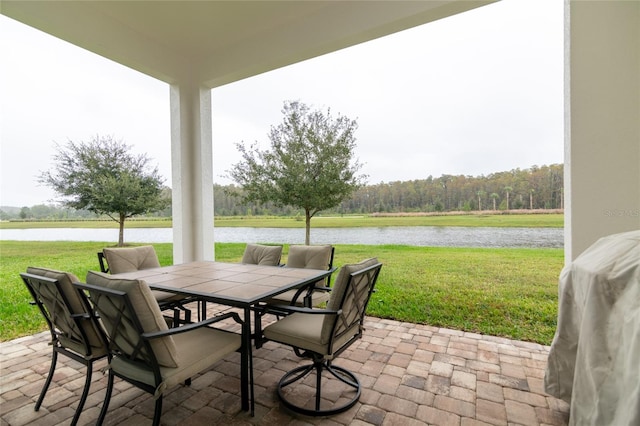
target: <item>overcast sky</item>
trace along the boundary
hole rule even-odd
[[[214,89],[212,93],[213,110],[214,182],[225,184],[224,171],[240,159],[234,143],[258,141],[264,149],[268,146],[267,131],[282,121],[281,109],[285,100],[299,100],[313,107],[330,110],[358,121],[356,157],[365,165],[361,172],[369,176],[369,184],[440,176],[444,174],[484,175],[501,171],[563,162],[563,2],[558,0],[503,0],[503,1],[347,49]],[[55,193],[37,183],[37,175],[50,168],[56,142],[88,141],[95,135],[111,135],[133,146],[133,153],[147,153],[171,186],[169,85],[0,15],[0,156],[1,168],[0,205],[22,207],[54,201]]]

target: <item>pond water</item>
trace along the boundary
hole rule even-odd
[[[395,244],[419,246],[509,248],[562,248],[564,241],[564,230],[560,228],[505,228],[483,227],[448,227],[417,226],[411,227],[319,228],[311,228],[311,244],[363,244],[368,245]],[[43,241],[98,241],[103,242],[118,241],[118,229],[91,229],[59,228],[57,229],[22,229],[0,230],[0,240]],[[265,243],[303,244],[305,229],[271,228],[251,228],[247,227],[233,228],[217,227],[214,232],[215,242]],[[125,230],[125,242],[138,243],[163,243],[172,242],[172,228],[131,228]]]

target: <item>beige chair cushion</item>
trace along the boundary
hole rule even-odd
[[[290,290],[272,297],[265,303],[272,305],[291,305],[291,303],[296,294],[297,290]],[[316,290],[311,293],[311,306],[316,307],[322,306],[329,300],[330,296],[329,291]],[[305,290],[297,297],[295,305],[298,306],[304,306],[304,299],[307,293]]]
[[[332,245],[320,245],[316,246],[306,245],[290,245],[286,265],[286,267],[324,270],[328,270],[331,257]]]
[[[323,335],[322,331],[325,321],[333,321],[335,316],[319,314],[314,314],[294,313],[279,320],[271,324],[264,329],[264,335],[267,339],[279,342],[300,348],[307,349],[322,355],[328,355],[330,351],[329,344],[329,339],[330,335]],[[339,348],[343,345],[353,336],[359,332],[359,325],[355,324],[348,332],[343,334],[332,343],[333,348]]]
[[[116,274],[160,267],[160,264],[157,255],[153,246],[148,246],[117,248],[103,248],[103,254],[107,261],[110,273]]]
[[[228,354],[241,349],[241,335],[206,327],[202,327],[185,333],[177,334],[173,336],[176,345],[179,349],[179,355],[181,362],[179,368],[160,367],[162,383],[157,386],[156,396],[160,395],[166,390],[194,376],[198,373],[208,368]],[[121,374],[152,386],[156,386],[152,370],[137,363],[133,363],[125,359],[116,357],[111,363],[111,367],[117,372]]]
[[[326,315],[320,314],[311,315],[313,314],[294,313],[283,318],[271,324],[264,329],[264,336],[268,339],[297,347],[307,349],[322,354],[327,354],[328,348],[328,339],[323,339],[321,335],[322,327]]]
[[[185,296],[183,295],[167,292],[156,290],[152,290],[152,293],[157,302],[161,304],[185,300]]]
[[[107,248],[103,249],[103,253],[106,259],[111,274],[116,274],[160,267],[159,261],[157,255],[153,246],[139,246],[141,247],[123,248]],[[156,290],[152,290],[153,295],[158,302],[173,302],[183,300],[184,296],[173,294],[175,293],[164,292]]]
[[[357,320],[360,318],[351,318],[350,316],[358,314],[353,313],[349,306],[341,306],[342,300],[346,290],[351,274],[362,270],[379,263],[377,258],[370,258],[355,264],[347,264],[342,266],[334,283],[333,288],[330,294],[330,298],[327,304],[327,309],[334,310],[343,309],[346,318],[342,318],[351,325],[353,320]],[[323,339],[327,339],[331,334],[332,323],[325,321],[322,331]],[[353,331],[351,326],[349,330],[336,330],[336,332],[341,333],[348,331]],[[344,327],[342,323],[339,323],[338,328]]]
[[[35,267],[27,267],[27,273],[53,279],[59,281],[61,290],[69,302],[72,313],[81,313],[87,311],[81,300],[78,291],[73,287],[72,283],[81,281],[73,274],[71,273],[45,268]]]
[[[69,304],[68,308],[72,314],[79,314],[87,312],[87,308],[81,299],[81,296],[72,283],[81,281],[73,274],[46,268],[34,267],[27,267],[27,273],[57,280],[59,282],[61,291],[67,300]],[[92,348],[92,355],[97,356],[102,356],[106,351],[105,344],[96,328],[96,324],[92,321],[89,320],[85,321],[80,321],[80,326],[86,334],[89,344]],[[66,333],[58,337],[63,346],[80,353],[84,354],[86,349],[83,343],[69,336],[66,330],[60,330]],[[47,307],[51,314],[55,316],[52,305]]]
[[[255,244],[247,244],[242,258],[241,263],[269,266],[277,266],[280,262],[282,251],[282,246],[270,246]]]
[[[362,270],[379,263],[377,258],[370,258],[355,264],[347,264],[342,266],[335,281],[329,302],[328,301],[327,309],[333,310],[338,309],[345,291],[346,290],[346,286],[352,273]]]
[[[328,270],[330,265],[331,259],[332,245],[319,245],[315,246],[307,245],[291,245],[289,249],[287,260],[286,267],[324,270]],[[290,305],[296,294],[297,290],[291,290],[273,297],[266,303],[270,304],[279,304]],[[319,306],[325,303],[329,300],[329,292],[325,291],[313,291],[311,297],[311,306]],[[300,295],[296,301],[296,306],[302,306],[304,303],[304,298],[306,291]],[[315,284],[321,286],[326,285],[326,279]]]
[[[101,286],[127,293],[133,308],[137,315],[142,327],[145,332],[163,331],[168,329],[166,322],[162,315],[158,304],[146,282],[142,280],[128,279],[121,279],[101,272],[89,271],[86,280],[88,284]],[[151,340],[151,345],[159,364],[168,367],[177,367],[179,363],[178,353],[172,335]]]

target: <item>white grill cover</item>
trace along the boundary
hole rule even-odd
[[[559,304],[558,325],[550,351],[545,378],[545,391],[571,404],[570,425],[640,425],[640,230],[608,236],[600,239],[562,270],[559,281]]]

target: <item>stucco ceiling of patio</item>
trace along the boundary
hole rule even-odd
[[[78,46],[171,84],[180,81],[195,81],[212,88],[439,19],[478,7],[494,1],[272,1],[23,1],[3,0],[0,4],[1,13]]]

